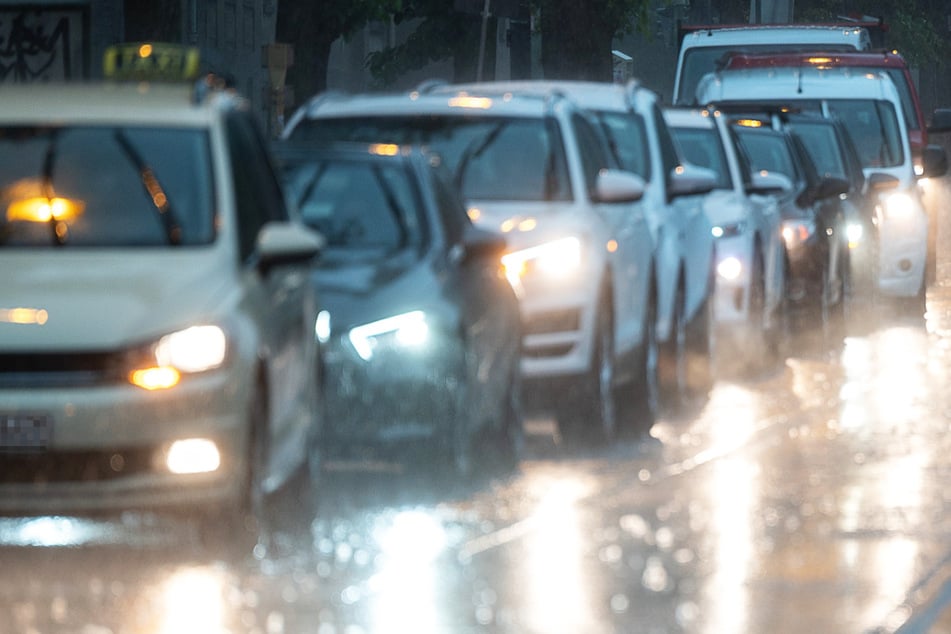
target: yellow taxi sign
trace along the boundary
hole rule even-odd
[[[199,73],[199,48],[173,43],[147,42],[117,44],[109,47],[104,54],[103,69],[105,77],[113,79],[147,81],[190,81],[196,79]]]

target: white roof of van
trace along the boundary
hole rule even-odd
[[[855,48],[867,48],[869,39],[867,31],[860,26],[850,27],[811,25],[751,25],[740,27],[729,27],[692,31],[685,36],[682,43],[682,49],[706,46],[720,46],[732,44],[773,44],[780,43],[793,45],[797,43],[808,44],[826,44],[858,42],[865,42],[861,47],[857,43]]]
[[[804,68],[762,68],[719,71],[705,75],[696,89],[699,103],[710,103],[730,101],[771,101],[789,99],[871,99],[886,100],[900,104],[900,98],[893,82],[886,74],[875,72],[857,72],[848,68],[821,69],[808,67]]]

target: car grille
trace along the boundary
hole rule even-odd
[[[111,353],[76,353],[72,354],[52,353],[8,353],[0,355],[0,389],[56,388],[61,387],[81,387],[116,383],[125,380],[125,372],[117,354]]]
[[[101,481],[126,477],[139,473],[152,471],[154,448],[137,448],[124,450],[93,451],[23,452],[0,451],[0,484],[8,484]]]

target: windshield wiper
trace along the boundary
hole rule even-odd
[[[461,191],[463,190],[462,183],[463,175],[468,164],[472,158],[478,158],[498,137],[505,128],[509,125],[509,121],[501,121],[494,126],[479,143],[471,145],[464,150],[461,155],[456,170],[455,179],[457,188]]]
[[[182,227],[168,196],[152,169],[144,160],[121,129],[116,129],[114,133],[115,139],[138,172],[150,200],[157,211],[161,222],[163,226],[168,244],[175,246],[182,245]]]

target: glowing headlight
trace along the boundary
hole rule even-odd
[[[128,380],[133,384],[148,390],[167,389],[178,384],[182,374],[196,373],[214,369],[223,365],[227,355],[227,341],[224,331],[217,326],[206,325],[192,327],[164,336],[153,346],[149,348],[144,357],[138,358],[128,375]]]
[[[893,220],[907,219],[915,212],[915,204],[912,198],[908,194],[896,192],[883,197],[883,206],[886,217]]]
[[[862,239],[864,231],[863,227],[860,223],[854,222],[849,222],[846,227],[846,234],[849,248],[852,249],[857,248]]]
[[[505,269],[506,277],[514,284],[527,274],[531,272],[538,272],[553,277],[562,278],[575,273],[581,266],[581,242],[577,237],[571,236],[525,249],[509,253],[502,257],[502,263]]]
[[[734,280],[739,277],[743,269],[743,265],[739,259],[731,256],[724,259],[717,264],[717,273],[726,280]]]
[[[319,312],[315,321],[315,338],[321,343],[325,343],[329,340],[331,332],[331,317],[329,311],[323,310]]]
[[[785,241],[788,247],[794,247],[807,241],[811,235],[815,232],[815,221],[803,219],[804,220],[791,220],[783,223],[782,234]]]
[[[360,357],[365,360],[370,360],[373,356],[376,349],[385,343],[404,348],[421,347],[428,339],[429,329],[424,311],[413,311],[359,326],[349,330],[349,340]]]
[[[200,438],[192,438],[175,441],[170,447],[166,459],[166,465],[169,471],[176,474],[205,473],[217,470],[221,463],[220,453],[215,443],[211,440]]]

